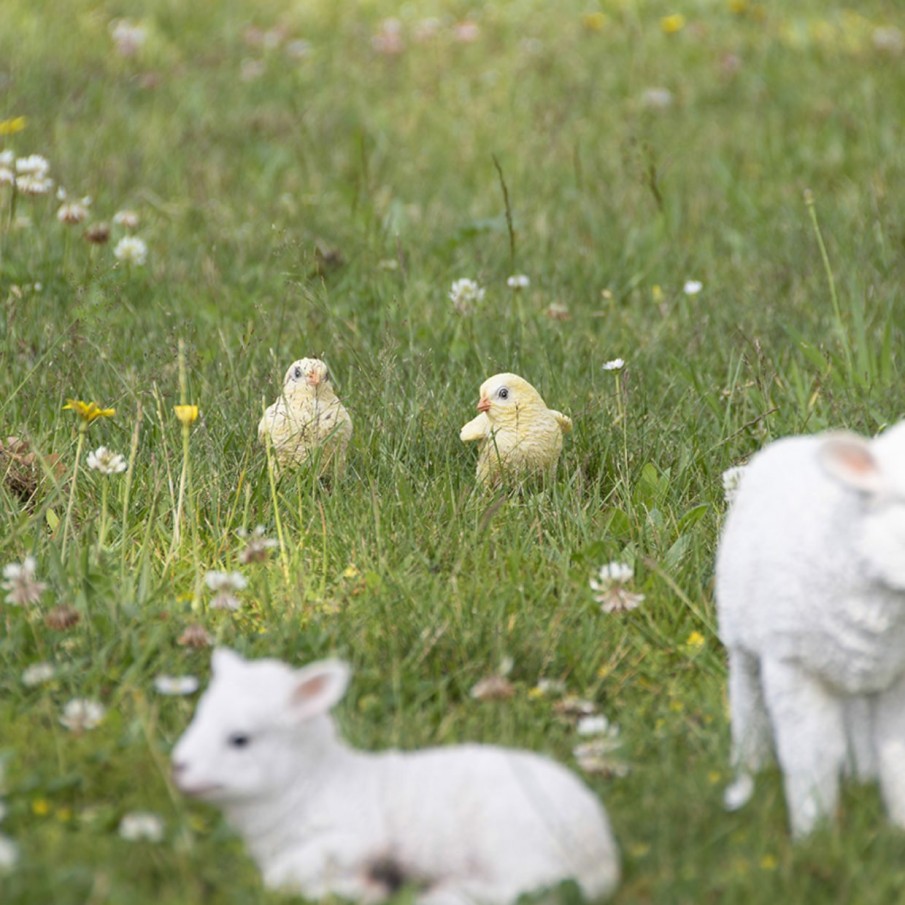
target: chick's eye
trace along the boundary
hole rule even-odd
[[[301,367],[297,366],[296,366],[293,373],[294,378],[299,379],[302,375],[302,371]]]
[[[246,748],[250,743],[251,739],[249,735],[244,733],[234,733],[228,737],[228,744],[234,748]]]
[[[499,399],[507,399],[509,396],[509,391],[507,387],[503,387],[499,389],[497,394]]]

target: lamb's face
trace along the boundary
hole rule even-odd
[[[292,688],[292,670],[277,661],[246,662],[228,651],[218,651],[215,655],[213,680],[200,701],[194,719],[174,749],[172,756],[174,782],[184,794],[221,804],[265,796],[284,787],[293,769],[292,727],[280,718]]]

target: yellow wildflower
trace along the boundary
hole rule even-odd
[[[199,409],[197,405],[182,404],[174,406],[174,411],[178,420],[185,426],[189,426],[195,422],[199,415]]]
[[[360,574],[359,569],[353,564],[349,564],[342,573],[342,577],[351,579],[352,578],[357,578]]]
[[[50,811],[50,805],[46,798],[37,798],[32,801],[31,808],[33,813],[37,816],[46,816]]]
[[[691,632],[685,642],[686,647],[691,650],[697,650],[703,647],[706,641],[705,637],[699,632],[695,630]]]
[[[778,865],[778,862],[775,856],[771,854],[766,854],[761,858],[760,865],[762,869],[771,871],[776,869]]]
[[[607,23],[607,17],[603,12],[597,11],[585,13],[582,17],[582,24],[587,30],[597,32],[603,30]]]
[[[6,136],[15,134],[22,131],[26,128],[27,121],[25,115],[16,117],[0,121],[0,135]]]
[[[685,17],[680,13],[676,13],[671,15],[661,18],[660,22],[661,30],[666,34],[673,34],[679,32],[685,27],[686,21]]]
[[[653,302],[658,303],[663,302],[664,294],[662,289],[659,284],[654,284],[651,289],[651,295]]]
[[[80,400],[72,399],[67,399],[67,403],[63,406],[63,410],[72,410],[88,424],[101,417],[113,417],[116,411],[115,408],[103,408],[93,401],[88,403]]]

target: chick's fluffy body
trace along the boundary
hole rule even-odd
[[[281,396],[267,409],[258,426],[258,436],[265,443],[269,435],[278,466],[287,468],[303,465],[313,457],[318,459],[318,473],[323,474],[332,465],[340,472],[344,467],[346,451],[352,432],[352,422],[348,413],[334,392],[326,365],[321,360],[305,358],[294,362],[286,372]]]
[[[549,474],[554,471],[563,446],[563,435],[571,430],[572,422],[569,417],[549,408],[535,388],[521,377],[511,373],[500,373],[486,380],[480,389],[479,415],[462,428],[459,438],[464,442],[478,441],[479,445],[477,476],[480,483],[497,483],[507,477],[521,478]]]

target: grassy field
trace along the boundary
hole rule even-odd
[[[622,729],[612,769],[586,777],[608,807],[625,861],[617,903],[891,903],[905,896],[905,836],[886,827],[875,790],[849,790],[837,825],[792,848],[777,773],[767,774],[748,808],[730,815],[720,807],[728,756],[724,655],[714,632],[713,555],[723,508],[721,473],[776,436],[843,425],[869,434],[903,416],[905,18],[896,0],[769,2],[734,0],[461,3],[454,0],[181,3],[176,0],[4,0],[0,44],[0,148],[47,157],[55,189],[32,197],[0,185],[0,565],[36,558],[36,579],[48,585],[35,605],[0,604],[1,833],[18,844],[18,862],[0,876],[3,905],[290,902],[262,889],[257,870],[215,811],[182,800],[168,781],[168,752],[191,716],[196,696],[161,696],[153,682],[160,674],[208,676],[209,652],[178,643],[191,624],[247,654],[302,661],[332,653],[348,658],[357,671],[339,720],[354,743],[371,748],[476,740],[536,748],[572,765],[578,730],[537,682],[558,679]],[[475,489],[475,452],[457,440],[487,375],[518,371],[575,421],[554,485],[519,495]],[[273,484],[254,427],[291,361],[308,354],[326,358],[355,425],[347,475],[328,490],[303,473]],[[587,582],[609,560],[632,563],[643,604],[629,613],[602,613]],[[207,570],[240,571],[247,580],[238,612],[210,609]],[[98,699],[107,711],[97,728],[73,733],[59,722],[69,700]],[[120,819],[135,810],[156,812],[164,826],[161,842],[121,839]],[[243,565],[241,532],[259,525],[284,544],[265,561]],[[476,278],[487,294],[469,315],[456,312],[447,295],[453,279]],[[60,223],[55,187],[93,199],[84,223]],[[200,407],[189,433],[190,472],[175,534],[184,456],[178,402]],[[87,454],[102,444],[126,456],[128,470],[107,477],[87,466]],[[473,685],[509,665],[510,699],[476,700]],[[81,432],[68,397],[116,408]],[[145,263],[118,261],[113,250],[131,232],[148,245]],[[23,671],[42,661],[56,670],[46,683],[26,685]],[[130,48],[122,17],[143,27],[144,41]],[[86,241],[87,228],[110,223],[107,243]],[[532,280],[521,293],[506,287],[513,272]],[[123,208],[137,213],[137,226],[112,222]],[[621,356],[621,373],[601,367]]]

